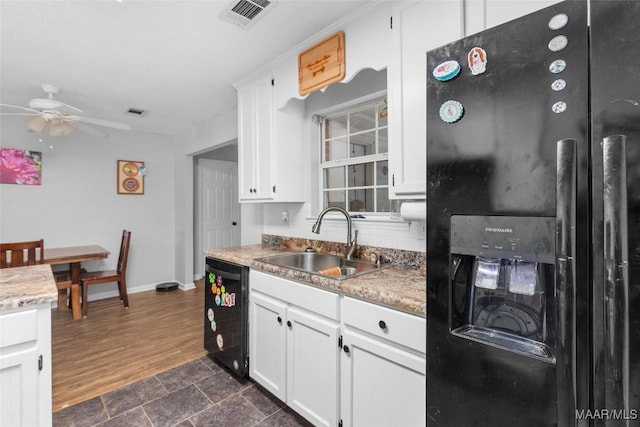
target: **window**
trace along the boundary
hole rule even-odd
[[[339,206],[351,212],[390,212],[388,192],[389,179],[388,166],[388,141],[387,108],[385,99],[379,99],[335,114],[329,114],[322,118],[321,173],[323,208],[331,206]]]

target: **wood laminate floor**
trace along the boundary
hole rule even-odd
[[[104,394],[200,358],[206,354],[203,345],[202,327],[203,317],[203,281],[197,281],[195,290],[162,292],[148,291],[129,295],[129,308],[125,309],[117,297],[88,303],[88,317],[74,322],[68,310],[52,309],[53,412]]]

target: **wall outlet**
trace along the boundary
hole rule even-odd
[[[280,213],[281,217],[281,221],[284,223],[288,223],[289,221],[289,212],[287,211],[281,211]]]

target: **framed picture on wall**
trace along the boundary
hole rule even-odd
[[[139,195],[144,194],[144,179],[145,169],[144,162],[128,160],[117,160],[117,194],[128,194]]]
[[[9,148],[0,148],[0,183],[7,184],[36,185],[41,185],[42,159],[42,152]]]

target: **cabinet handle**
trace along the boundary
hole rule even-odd
[[[348,354],[350,351],[349,347],[346,345],[344,345],[343,348],[344,352]]]
[[[381,329],[386,330],[387,328],[387,326],[384,320],[380,320],[378,324]]]
[[[292,323],[289,321],[287,321],[287,325],[290,329],[292,327]]]
[[[282,324],[282,320],[280,316],[277,317],[277,322],[280,324]]]

